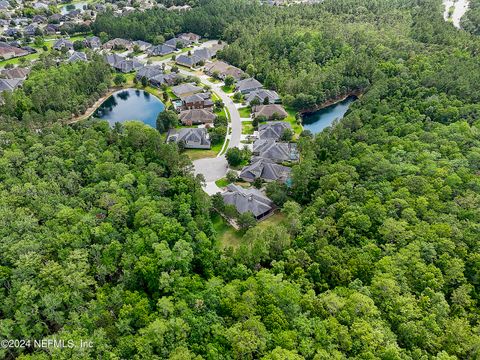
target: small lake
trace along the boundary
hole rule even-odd
[[[124,89],[113,94],[100,105],[94,113],[94,117],[104,120],[107,120],[112,127],[117,122],[121,123],[130,120],[138,120],[156,129],[156,121],[158,114],[164,110],[165,108],[164,104],[155,96],[145,91],[136,89]]]
[[[342,119],[352,103],[357,99],[355,96],[350,96],[344,100],[330,106],[324,108],[315,112],[303,114],[303,121],[302,121],[304,130],[310,130],[314,134],[321,132],[324,129],[332,124],[335,119]]]
[[[86,2],[78,2],[80,3],[68,4],[64,5],[60,7],[60,12],[63,16],[64,15],[74,10],[78,9],[82,11],[83,12],[84,5],[85,6],[89,4]]]

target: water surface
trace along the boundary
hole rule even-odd
[[[158,114],[164,110],[165,108],[164,104],[156,97],[145,91],[136,89],[125,89],[112,94],[109,98],[100,105],[94,113],[94,117],[108,121],[112,127],[117,122],[121,123],[130,120],[138,120],[156,129],[156,121]]]
[[[321,132],[324,129],[332,124],[335,119],[342,119],[352,103],[356,100],[356,97],[350,96],[344,100],[332,105],[311,113],[307,113],[303,115],[303,121],[302,121],[304,130],[310,130],[314,134]]]

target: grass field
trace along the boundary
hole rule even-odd
[[[223,143],[222,143],[214,145],[211,149],[206,150],[202,149],[189,149],[184,151],[187,155],[192,161],[197,160],[203,158],[212,158],[217,156],[221,149],[223,145]]]
[[[251,112],[251,108],[249,107],[238,108],[240,115],[240,117],[243,118],[250,118]]]
[[[235,87],[234,85],[228,86],[225,85],[220,88],[225,92],[225,93],[230,94],[234,92]]]
[[[289,117],[285,118],[285,121],[288,121],[291,125],[294,132],[298,137],[303,130],[303,129],[302,125],[297,123],[296,116],[297,112],[295,110],[288,107],[285,107],[285,109],[289,115],[287,116]]]
[[[242,122],[242,134],[253,134],[254,132],[254,128],[252,124],[252,122]]]
[[[245,232],[241,230],[237,230],[232,227],[224,218],[217,214],[214,214],[212,218],[213,225],[216,232],[222,248],[229,248],[227,247],[237,248],[241,245],[242,241],[242,237],[244,236]],[[267,228],[271,226],[277,226],[282,224],[286,218],[282,213],[278,212],[257,224],[254,229],[262,230]]]
[[[226,179],[228,178],[222,178],[216,181],[215,182],[216,185],[221,188],[225,187],[229,184],[231,183]]]

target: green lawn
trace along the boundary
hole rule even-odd
[[[232,227],[225,219],[216,213],[212,217],[213,226],[217,234],[220,244],[223,249],[230,247],[237,248],[241,245],[242,239],[245,232],[241,230],[237,230]],[[281,213],[277,212],[266,219],[260,222],[256,225],[254,229],[262,230],[272,226],[277,226],[283,223],[286,217]]]
[[[216,157],[220,151],[223,145],[223,142],[212,146],[211,149],[188,149],[184,151],[187,155],[192,161],[197,160],[203,158],[209,158]]]
[[[209,77],[208,80],[209,81],[213,83],[219,83],[222,82],[218,79],[211,77]]]
[[[241,118],[250,118],[251,112],[251,108],[249,107],[243,107],[238,109]]]
[[[285,109],[289,115],[288,116],[288,117],[284,119],[284,121],[288,121],[291,125],[294,132],[298,137],[303,130],[303,129],[302,125],[297,123],[296,116],[297,112],[293,109],[288,107],[285,107]]]
[[[225,92],[225,93],[230,94],[234,92],[235,87],[234,85],[228,86],[225,85],[220,88]]]
[[[251,122],[242,122],[242,134],[253,134],[255,130]]]
[[[216,181],[215,182],[216,185],[221,188],[225,187],[231,183],[226,179],[228,178],[222,178]]]

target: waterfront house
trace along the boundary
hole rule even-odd
[[[229,184],[227,187],[227,191],[221,194],[225,204],[233,205],[240,214],[251,212],[257,220],[261,220],[271,213],[274,209],[274,205],[272,201],[258,190],[256,189],[246,189],[234,184]]]
[[[212,124],[217,116],[210,111],[206,109],[192,109],[190,110],[185,110],[180,112],[179,118],[183,125],[188,126],[196,125],[201,124]]]
[[[262,116],[266,117],[269,120],[278,120],[286,118],[288,114],[284,108],[280,105],[276,104],[270,104],[268,105],[264,105],[254,106],[252,109],[252,117],[255,118]]]

